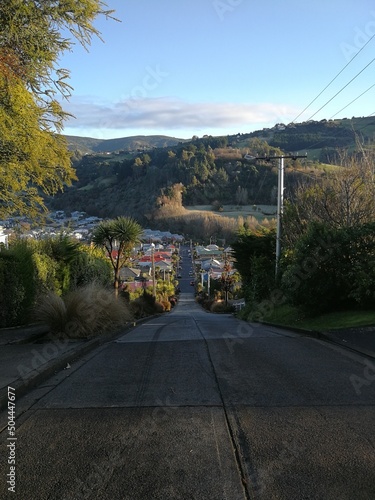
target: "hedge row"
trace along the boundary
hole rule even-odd
[[[7,327],[25,324],[31,321],[33,308],[39,296],[51,292],[63,296],[79,286],[83,286],[94,281],[105,286],[112,283],[112,270],[109,263],[99,251],[73,241],[66,236],[60,236],[39,241],[31,240],[16,240],[12,242],[9,248],[0,250],[0,327]]]

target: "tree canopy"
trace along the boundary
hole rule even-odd
[[[98,30],[93,26],[93,22],[98,15],[102,14],[110,17],[113,11],[105,10],[105,3],[100,0],[83,0],[79,2],[72,0],[3,0],[0,4],[0,217],[16,214],[36,215],[44,205],[42,194],[53,195],[76,178],[71,163],[65,139],[60,135],[64,121],[67,117],[58,99],[69,97],[72,89],[68,83],[69,71],[58,67],[58,60],[62,53],[71,49],[75,39],[87,48],[93,36],[100,36]]]

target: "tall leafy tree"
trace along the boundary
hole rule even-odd
[[[65,140],[60,134],[67,115],[57,99],[69,97],[72,89],[68,82],[69,71],[58,66],[58,61],[63,52],[71,49],[77,39],[86,49],[94,36],[101,36],[93,24],[94,19],[101,14],[111,17],[113,11],[105,10],[106,4],[100,0],[82,0],[78,3],[74,0],[2,0],[0,4],[0,218],[15,213],[35,216],[44,206],[42,194],[52,195],[71,183],[75,178]]]
[[[114,273],[114,286],[116,295],[118,295],[118,291],[120,279],[120,271],[122,267],[128,263],[131,251],[135,244],[139,242],[142,231],[141,226],[134,220],[128,217],[118,217],[116,219],[102,222],[93,230],[92,241],[96,247],[100,247],[105,249],[110,260]]]

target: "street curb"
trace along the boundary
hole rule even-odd
[[[29,343],[44,337],[49,333],[49,329],[47,325],[41,324],[32,324],[30,325],[25,325],[16,327],[12,327],[4,328],[0,329],[0,346],[11,345],[16,345]],[[3,336],[7,338],[7,334],[12,333],[12,335],[17,336],[17,332],[26,332],[25,334],[14,340],[9,340],[4,342]]]
[[[120,336],[129,333],[134,327],[161,315],[154,315],[134,321],[124,327],[109,334],[106,334],[87,341],[84,345],[72,349],[64,355],[58,356],[50,360],[37,369],[32,372],[26,381],[18,379],[7,386],[13,388],[17,397],[21,397],[41,383],[48,379],[56,372],[64,368],[69,364],[83,356],[94,349]],[[7,387],[1,389],[0,402],[0,410],[8,408],[8,400]]]
[[[31,334],[25,338],[21,338],[13,341],[11,341],[4,345],[22,345],[35,342],[36,341],[42,339],[47,336],[49,333],[49,331],[47,327],[45,330]]]

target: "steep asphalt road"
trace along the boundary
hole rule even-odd
[[[8,458],[10,453],[6,430],[1,435],[0,498],[35,499],[181,500],[308,499],[375,499],[375,366],[365,358],[339,347],[269,327],[248,325],[229,315],[213,315],[200,309],[191,293],[182,293],[179,305],[170,313],[147,322],[103,345],[16,402],[16,493],[7,493]]]

